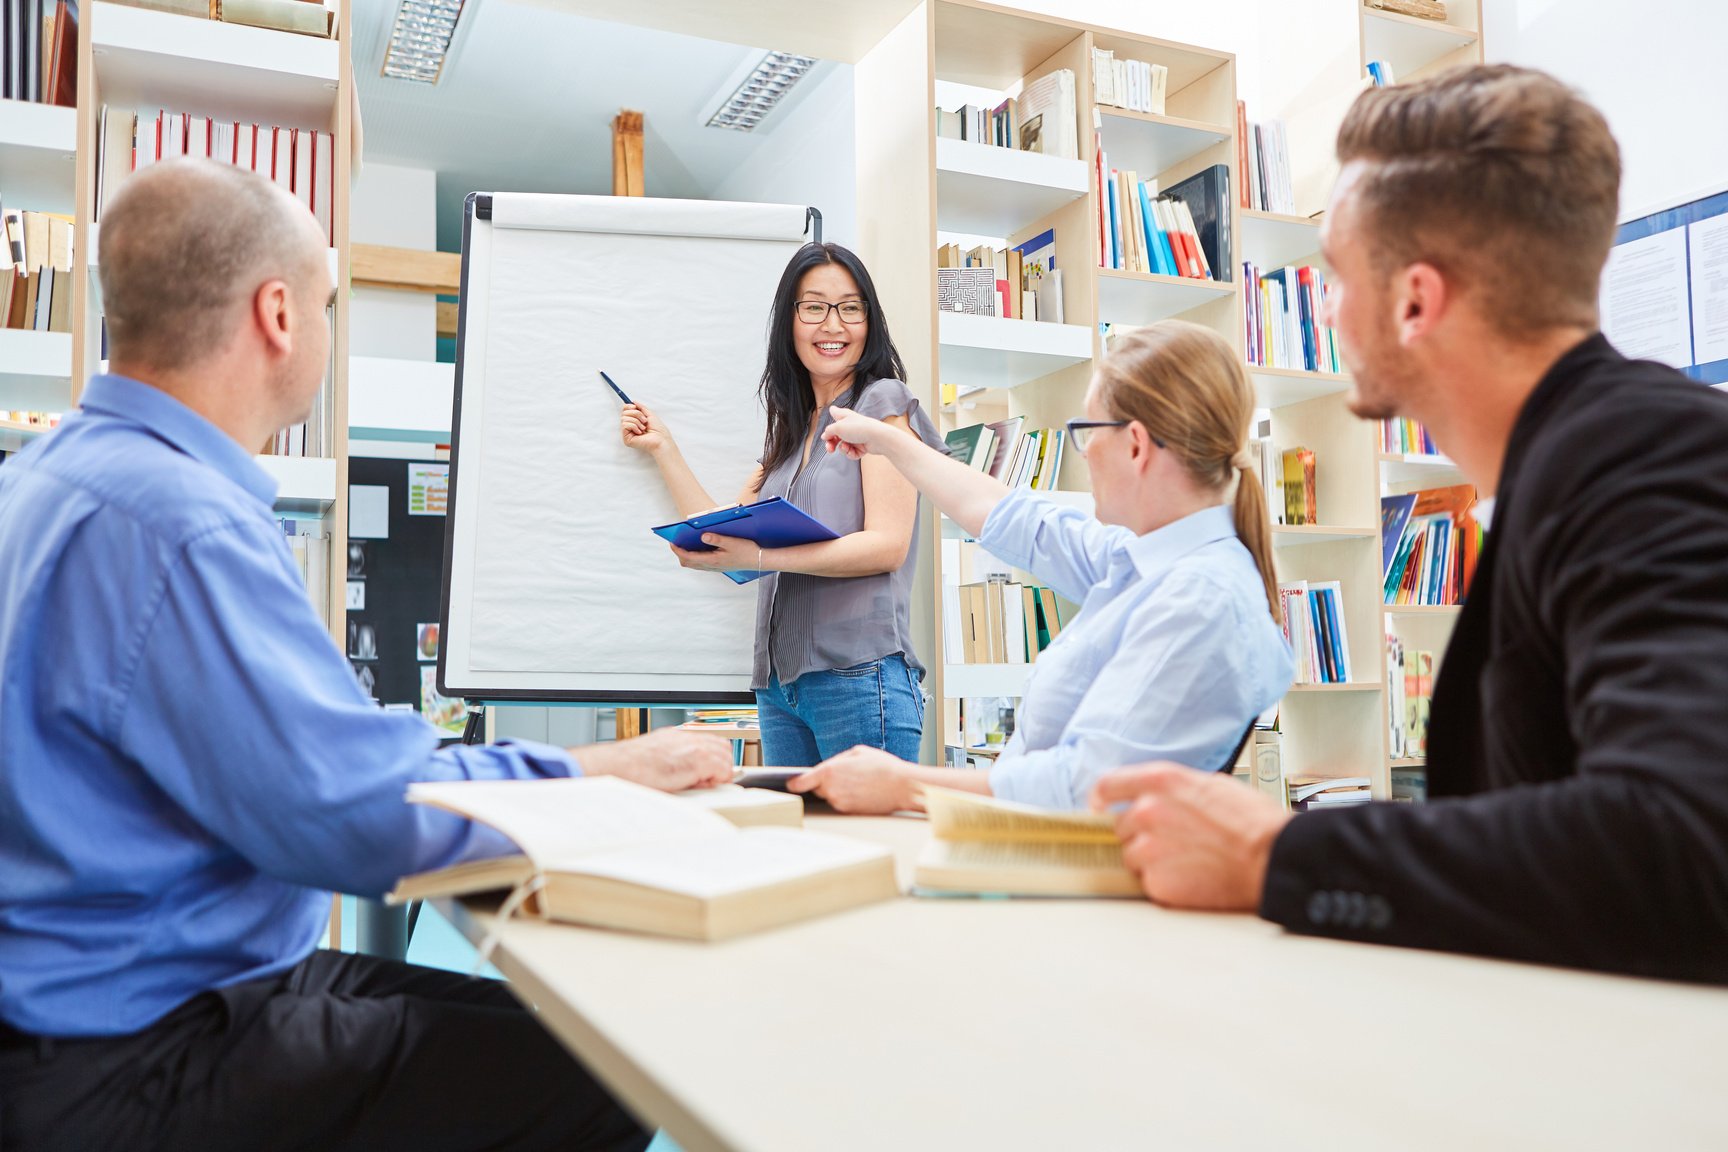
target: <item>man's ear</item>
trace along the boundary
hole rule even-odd
[[[1430,263],[1420,262],[1406,267],[1398,277],[1394,297],[1395,321],[1401,344],[1409,345],[1431,333],[1444,315],[1450,300],[1449,285],[1441,271]]]
[[[274,351],[286,355],[291,349],[292,339],[295,334],[292,321],[291,294],[285,281],[276,279],[267,281],[256,290],[252,301],[251,318],[261,336]]]

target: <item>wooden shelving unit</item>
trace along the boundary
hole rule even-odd
[[[102,306],[97,275],[100,249],[96,215],[96,165],[102,106],[166,110],[222,119],[330,132],[334,139],[332,222],[337,245],[329,252],[336,292],[331,372],[325,386],[326,456],[305,458],[262,456],[258,460],[280,484],[277,511],[286,516],[321,519],[329,538],[332,572],[346,551],[346,491],[349,310],[349,201],[354,141],[350,11],[342,4],[333,39],[321,39],[95,0],[80,14],[78,100],[72,118],[68,144],[76,158],[66,205],[75,214],[74,332],[66,339],[62,410],[75,406],[85,380],[104,367],[101,357]],[[343,581],[334,577],[321,607],[339,644],[345,633]],[[8,145],[0,144],[0,171],[10,172]],[[49,159],[38,158],[36,168],[52,167]],[[0,138],[17,135],[0,126]]]

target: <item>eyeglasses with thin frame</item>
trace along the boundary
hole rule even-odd
[[[844,324],[854,325],[865,322],[868,316],[868,307],[862,300],[848,300],[835,303],[813,300],[802,300],[795,303],[795,313],[801,322],[811,325],[819,325],[826,321],[830,309],[836,311]]]
[[[1106,428],[1126,427],[1130,422],[1125,420],[1103,421],[1069,420],[1065,424],[1069,443],[1083,455],[1086,453],[1096,430]],[[1161,449],[1166,447],[1164,441],[1154,437],[1151,441]]]

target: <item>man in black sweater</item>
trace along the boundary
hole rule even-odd
[[[1427,805],[1373,804],[1292,817],[1233,781],[1168,764],[1126,769],[1099,783],[1096,805],[1126,804],[1118,821],[1129,861],[1152,899],[1175,906],[1250,910],[1298,932],[1690,980],[1728,982],[1728,757],[1721,734],[1728,697],[1728,398],[1660,364],[1623,359],[1598,331],[1598,281],[1615,231],[1619,153],[1602,115],[1550,76],[1493,65],[1363,94],[1349,112],[1337,142],[1342,171],[1321,235],[1331,274],[1326,308],[1355,377],[1348,404],[1366,419],[1402,415],[1421,420],[1484,497],[1487,542],[1441,670],[1431,713]]]

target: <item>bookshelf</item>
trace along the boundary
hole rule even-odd
[[[1445,22],[1424,19],[1362,6],[1360,11],[1362,52],[1361,60],[1365,70],[1369,60],[1386,61],[1392,65],[1394,77],[1399,82],[1406,82],[1435,71],[1463,64],[1477,63],[1482,60],[1478,0],[1449,0]]]
[[[346,510],[347,436],[349,198],[355,132],[349,6],[340,5],[334,38],[323,39],[93,0],[80,14],[77,109],[56,109],[49,125],[76,158],[68,178],[66,206],[75,216],[73,331],[54,361],[61,374],[61,403],[6,406],[68,410],[75,405],[85,379],[103,368],[102,307],[96,275],[100,248],[96,220],[98,155],[102,107],[155,108],[218,119],[316,130],[332,134],[334,163],[332,221],[336,244],[328,256],[338,290],[333,322],[331,366],[325,383],[326,455],[313,457],[258,456],[258,461],[279,484],[277,514],[296,519],[316,518],[329,539],[331,571],[346,551]],[[345,634],[343,581],[332,578],[319,606],[339,644]],[[7,159],[27,126],[23,117],[0,113],[0,170],[11,172]],[[8,386],[15,361],[9,346],[0,358],[9,368],[0,381]],[[35,171],[51,167],[52,150],[35,160]],[[29,362],[41,369],[48,361],[45,349]]]
[[[0,194],[10,206],[63,214],[72,213],[75,166],[76,111],[72,108],[13,100],[0,100]]]

